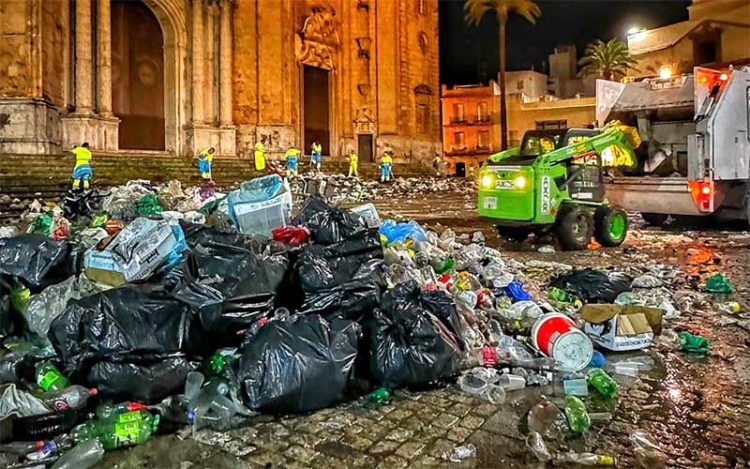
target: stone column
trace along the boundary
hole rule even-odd
[[[232,105],[233,101],[232,86],[232,44],[233,38],[231,26],[231,20],[232,0],[223,0],[221,4],[220,57],[220,119],[221,125],[225,127],[232,125]]]
[[[99,70],[98,91],[98,106],[100,115],[104,117],[108,117],[112,115],[112,90],[111,67],[111,23],[110,0],[98,0],[98,66]]]
[[[92,41],[91,0],[76,0],[75,4],[76,6],[75,57],[75,66],[74,71],[76,78],[75,93],[77,114],[87,114],[91,113],[93,107],[92,78]]]
[[[214,124],[216,115],[216,101],[215,97],[216,95],[215,64],[216,60],[215,51],[215,29],[216,25],[215,16],[215,5],[212,4],[207,7],[207,16],[205,36],[206,40],[206,55],[205,59],[206,65],[205,90],[206,90],[204,98],[205,105],[205,109],[204,113],[207,123]]]
[[[192,108],[193,124],[199,124],[204,122],[204,88],[205,84],[204,77],[204,69],[205,65],[204,52],[203,4],[203,0],[193,0],[192,7]]]

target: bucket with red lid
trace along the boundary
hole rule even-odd
[[[533,345],[543,353],[561,363],[564,368],[575,371],[583,370],[590,363],[593,353],[593,346],[591,341],[575,324],[569,317],[560,313],[549,313],[540,317],[533,326],[531,336]]]

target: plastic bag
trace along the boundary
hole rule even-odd
[[[243,347],[238,369],[238,376],[242,384],[244,402],[252,410],[274,413],[290,413],[307,412],[330,406],[336,402],[344,392],[353,373],[361,328],[356,322],[340,320],[329,322],[317,315],[302,316],[298,315],[279,320],[269,321]]]
[[[320,198],[312,198],[305,203],[298,216],[293,219],[291,224],[306,226],[310,231],[310,237],[313,242],[326,245],[337,243],[349,239],[366,230],[365,224],[362,218],[352,211],[332,207]]]
[[[575,270],[561,275],[553,279],[550,285],[561,289],[581,300],[583,303],[613,303],[619,294],[631,290],[631,279],[627,276],[621,273],[613,272],[606,272],[590,268],[585,269]]]
[[[505,288],[510,298],[515,302],[524,301],[528,301],[532,299],[531,295],[525,291],[523,284],[519,279],[513,279]]]
[[[359,321],[378,307],[383,287],[383,280],[380,275],[380,260],[372,260],[362,264],[349,281],[331,288],[305,294],[304,302],[299,309],[300,313],[307,314],[315,313],[323,316],[330,320],[335,317]]]
[[[305,243],[310,235],[310,231],[306,227],[296,226],[287,226],[283,227],[278,227],[272,231],[272,236],[275,241],[293,245],[299,245]]]
[[[25,391],[18,389],[15,384],[11,383],[0,387],[0,421],[12,415],[23,417],[45,414],[51,410],[46,406],[42,400]]]
[[[460,323],[452,300],[443,292],[430,292],[422,294],[416,282],[408,282],[397,286],[384,294],[381,303],[382,310],[375,310],[372,323],[370,343],[371,363],[371,375],[376,385],[392,388],[405,386],[424,385],[449,377],[457,373],[462,349]]]
[[[46,236],[50,236],[51,232],[52,232],[53,216],[51,213],[39,213],[33,220],[29,226],[27,230],[28,233],[35,233],[40,234]]]
[[[85,379],[86,385],[97,388],[100,394],[116,401],[134,400],[149,403],[157,402],[180,391],[184,384],[187,374],[196,369],[187,358],[179,356],[166,358],[160,360],[126,363],[103,361],[95,363],[88,372]]]
[[[382,259],[382,250],[376,228],[360,232],[348,239],[328,246],[314,245],[305,246],[299,256],[295,265],[295,270],[303,291],[308,293],[330,289],[348,282],[360,268],[362,264],[372,259]]]
[[[415,241],[423,242],[427,242],[427,237],[423,229],[417,222],[412,220],[408,222],[398,223],[392,220],[385,220],[380,227],[380,232],[387,240],[390,243],[396,242],[405,243],[407,239],[411,239]]]
[[[239,191],[230,194],[230,197],[236,201],[247,202],[261,202],[269,200],[278,195],[284,188],[282,179],[276,174],[260,177],[247,181],[241,182]]]
[[[161,286],[140,285],[122,287],[70,302],[64,312],[52,322],[48,335],[68,374],[79,373],[86,374],[93,363],[99,361],[135,362],[159,359],[184,353],[190,355],[201,355],[209,349],[200,323],[190,305],[173,297]]]
[[[719,273],[720,274],[715,274],[708,278],[708,279],[703,287],[704,292],[720,294],[729,294],[733,293],[734,289],[731,283],[724,275]]]
[[[78,257],[70,244],[64,241],[56,241],[40,234],[24,234],[11,238],[0,238],[0,274],[19,277],[33,292],[38,291],[47,286],[61,281],[75,274],[77,270]]]

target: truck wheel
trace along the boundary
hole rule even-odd
[[[556,227],[556,236],[564,250],[581,250],[586,249],[591,240],[594,230],[594,222],[593,218],[589,212],[578,205],[570,205],[563,208],[558,216]]]
[[[654,226],[663,226],[666,222],[669,216],[667,214],[647,213],[641,213],[642,217],[647,224]]]
[[[512,227],[498,226],[497,228],[499,233],[502,238],[517,242],[522,242],[526,240],[530,234],[530,230],[525,228],[516,227]]]
[[[598,242],[604,246],[609,247],[615,247],[620,245],[626,238],[628,229],[628,221],[626,212],[620,208],[607,206],[602,206],[597,209],[595,215],[595,237]]]

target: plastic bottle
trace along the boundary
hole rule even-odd
[[[505,391],[511,391],[524,389],[526,386],[526,381],[524,377],[510,374],[504,374],[499,377],[498,381],[498,385],[505,389]]]
[[[93,420],[82,424],[74,428],[71,434],[76,441],[81,442],[93,439],[98,439],[106,450],[136,445],[144,442],[157,430],[160,419],[158,415],[154,415],[144,411],[137,411],[118,415],[118,422],[113,419],[103,420]]]
[[[36,451],[26,455],[26,459],[33,461],[39,461],[44,460],[64,451],[72,447],[73,443],[69,437],[65,436],[56,438],[45,443],[41,448]]]
[[[79,409],[84,407],[87,403],[89,398],[97,395],[97,388],[88,388],[78,385],[72,385],[59,392],[45,397],[44,402],[52,409],[56,411],[63,411],[69,409]]]
[[[607,398],[612,398],[618,393],[618,386],[614,379],[609,376],[605,371],[599,368],[597,368],[589,371],[587,375],[587,382],[593,387],[603,396]]]
[[[193,400],[198,394],[205,381],[205,376],[201,373],[196,371],[192,371],[187,374],[184,393],[185,399],[189,402]]]
[[[545,463],[552,460],[552,456],[549,451],[541,435],[537,432],[531,431],[528,435],[526,439],[526,445],[535,457],[541,462]]]
[[[616,466],[617,462],[613,456],[605,455],[599,455],[592,453],[563,453],[554,458],[556,462],[576,464],[587,466]]]
[[[11,453],[20,456],[24,456],[34,451],[41,449],[46,443],[42,440],[38,440],[36,441],[25,441],[11,442],[3,444],[0,444],[0,453]]]
[[[49,362],[42,362],[37,365],[35,374],[37,385],[43,390],[47,392],[54,392],[61,391],[65,388],[71,386],[71,382],[53,365]]]
[[[391,394],[390,390],[384,387],[381,387],[371,392],[368,396],[369,401],[376,405],[380,405],[386,402],[391,399]]]
[[[214,352],[204,363],[204,369],[206,374],[213,375],[219,375],[223,372],[226,367],[227,363],[226,359],[220,352]]]
[[[96,407],[95,414],[98,419],[108,419],[116,416],[122,414],[141,410],[146,411],[147,407],[141,403],[127,401],[119,404],[105,403]]]
[[[97,439],[92,439],[78,444],[69,451],[61,456],[52,467],[52,469],[87,469],[100,461],[104,455],[104,448],[101,442]]]
[[[581,400],[574,396],[569,395],[565,399],[566,403],[564,411],[567,419],[570,430],[575,433],[585,433],[590,428],[591,422],[587,411],[585,405]]]
[[[541,401],[534,406],[530,411],[527,417],[527,423],[529,430],[543,435],[553,428],[558,420],[562,421],[565,419],[557,405],[547,399],[543,395]]]

